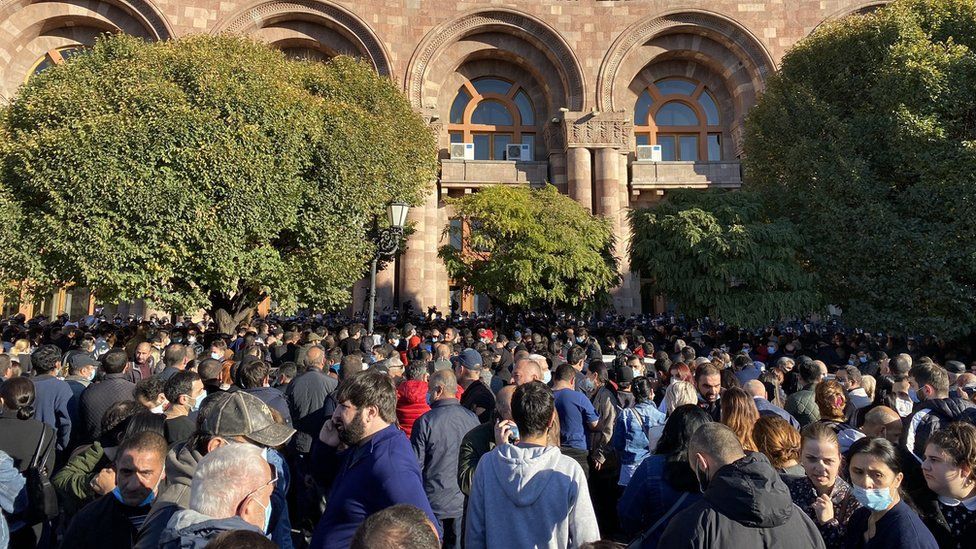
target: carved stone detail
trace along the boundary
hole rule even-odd
[[[647,42],[656,36],[672,28],[686,26],[702,28],[724,36],[744,52],[756,67],[762,82],[775,71],[775,65],[770,54],[752,34],[731,21],[710,13],[692,11],[669,14],[639,22],[624,32],[612,46],[601,67],[597,90],[597,105],[604,111],[613,110],[613,87],[617,79],[617,72],[628,54],[636,47]]]
[[[357,16],[337,6],[317,0],[286,0],[260,3],[249,7],[215,26],[213,34],[224,32],[243,34],[253,29],[260,27],[263,22],[273,17],[284,14],[306,14],[331,21],[348,31],[355,41],[358,41],[357,47],[371,62],[379,74],[390,77],[392,73],[388,55],[383,45],[369,26]]]
[[[445,48],[468,35],[472,31],[479,29],[506,28],[519,30],[531,36],[537,37],[549,46],[551,53],[567,80],[568,107],[574,110],[583,109],[585,84],[580,64],[573,51],[555,29],[525,14],[505,9],[493,9],[488,11],[479,11],[467,14],[434,29],[426,36],[412,57],[406,78],[406,89],[410,100],[415,107],[422,107],[424,78],[429,67],[439,53]]]
[[[106,3],[115,5],[131,15],[142,24],[144,28],[152,34],[156,40],[166,40],[174,37],[173,31],[167,18],[152,0],[106,0]],[[9,10],[16,10],[22,8],[20,0],[0,0],[0,22],[10,16]]]
[[[575,118],[568,116],[564,128],[566,147],[609,148],[629,150],[631,145],[633,128],[632,123],[621,113],[587,113]]]

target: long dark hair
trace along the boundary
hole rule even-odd
[[[675,409],[666,421],[661,438],[658,443],[654,453],[666,456],[665,477],[675,490],[693,492],[698,490],[698,482],[689,464],[687,452],[690,440],[697,429],[706,424],[712,422],[710,415],[695,404],[686,404]]]
[[[882,462],[896,475],[903,472],[902,462],[899,458],[898,451],[894,445],[886,439],[878,437],[866,437],[858,440],[852,444],[846,456],[846,464],[849,472],[854,456],[861,454],[866,454]],[[900,499],[913,509],[919,511],[904,488],[904,480],[898,490]]]
[[[29,378],[21,377],[13,377],[0,384],[0,398],[2,398],[4,403],[4,407],[16,412],[16,417],[21,420],[27,420],[33,418],[35,410],[34,405],[36,396],[34,383]]]

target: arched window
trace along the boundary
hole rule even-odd
[[[722,161],[722,131],[718,107],[712,94],[703,84],[680,78],[667,78],[658,81],[641,92],[635,105],[634,116],[635,135],[638,145],[657,144],[662,146],[662,161]]]
[[[71,58],[86,51],[87,47],[80,45],[73,45],[50,50],[43,55],[35,64],[31,71],[28,72],[27,80],[54,65],[58,65],[62,64]]]
[[[536,117],[531,99],[526,91],[518,84],[493,77],[483,77],[471,81],[465,80],[452,103],[448,128],[451,142],[461,142],[474,143],[476,160],[505,160],[506,145],[515,143],[528,144],[534,151],[536,128]]]

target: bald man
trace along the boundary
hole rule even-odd
[[[896,411],[889,407],[885,406],[878,406],[873,408],[864,415],[864,423],[860,430],[870,437],[880,437],[888,440],[897,446],[903,430],[903,424],[900,416]]]
[[[761,416],[780,417],[788,421],[794,427],[798,429],[800,428],[799,422],[790,414],[782,408],[771,403],[767,398],[767,391],[765,386],[760,380],[750,380],[743,385],[743,389],[752,396],[758,410]]]
[[[522,358],[516,362],[513,372],[512,379],[513,385],[518,386],[533,381],[543,381],[543,375],[542,369],[536,360],[529,358]]]
[[[310,452],[313,438],[318,436],[326,419],[330,418],[335,406],[334,402],[327,397],[338,387],[338,381],[324,373],[325,353],[321,347],[312,346],[307,351],[304,357],[307,370],[290,382],[284,391],[293,423],[297,431],[294,439],[297,450],[304,455]]]

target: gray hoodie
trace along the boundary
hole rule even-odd
[[[224,532],[238,530],[248,530],[264,534],[258,528],[237,516],[220,519],[215,519],[192,510],[185,509],[174,513],[159,540],[159,549],[204,549],[213,538]]]
[[[522,447],[505,444],[484,455],[479,462],[474,476],[467,510],[465,546],[469,549],[496,547],[532,547],[575,548],[584,543],[601,539],[582,467],[574,460],[562,455],[557,447]]]

